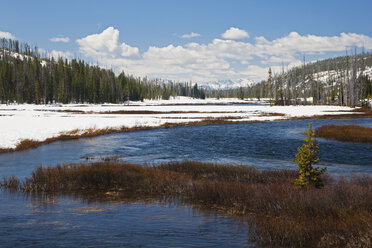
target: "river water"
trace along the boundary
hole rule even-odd
[[[178,204],[161,204],[157,202],[146,203],[142,202],[106,202],[90,201],[68,196],[40,197],[0,190],[0,246],[11,247],[65,247],[78,246],[101,247],[116,247],[120,246],[141,247],[255,247],[247,241],[249,230],[248,225],[241,221],[226,216],[203,212]],[[57,142],[31,150],[0,155],[0,177],[14,175],[23,178],[30,175],[31,171],[40,164],[47,165],[85,161],[87,157],[93,160],[108,156],[118,156],[122,161],[145,165],[177,160],[192,160],[225,163],[254,165],[262,169],[297,168],[292,161],[297,149],[301,144],[309,122],[313,122],[313,128],[327,124],[355,124],[372,127],[372,119],[345,119],[343,120],[307,120],[223,125],[189,126],[165,129],[150,130],[108,135],[72,141]],[[318,139],[320,146],[320,160],[319,167],[327,167],[327,171],[334,174],[349,175],[356,173],[372,173],[372,145],[347,143]]]

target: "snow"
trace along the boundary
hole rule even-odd
[[[203,105],[212,104],[224,104],[243,103],[241,104],[249,103],[253,104],[258,103],[263,103],[263,101],[251,100],[242,100],[234,98],[224,98],[218,99],[214,98],[200,99],[195,99],[188,97],[180,96],[176,96],[178,97],[172,97],[168,100],[148,100],[146,99],[142,102],[127,102],[124,104],[135,105],[163,105],[186,104],[184,105],[191,104],[205,104]]]
[[[247,79],[239,79],[237,80],[226,80],[212,81],[204,83],[202,82],[198,83],[198,85],[203,87],[203,88],[216,90],[231,89],[250,86],[255,83],[254,81]]]
[[[41,66],[45,67],[47,64],[47,62],[43,60],[41,61],[40,62]]]
[[[8,54],[9,55],[14,58],[19,59],[23,61],[25,58],[31,60],[35,59],[31,56],[30,56],[23,54],[12,51],[8,51],[6,50]],[[46,60],[45,59],[41,59],[43,60],[40,60],[40,65],[44,67],[45,66],[48,64]],[[3,55],[0,55],[0,59],[2,56]]]
[[[124,126],[128,127],[141,126],[157,126],[167,123],[180,123],[194,121],[200,121],[207,118],[220,118],[233,117],[231,121],[271,121],[288,118],[306,116],[339,114],[339,110],[346,111],[354,110],[348,107],[332,106],[272,106],[261,104],[238,104],[248,102],[236,99],[208,99],[204,100],[182,97],[178,97],[170,100],[146,100],[142,102],[128,102],[124,104],[104,104],[100,105],[86,104],[68,104],[64,105],[60,104],[44,105],[22,104],[0,105],[0,148],[14,148],[22,139],[30,139],[42,141],[48,138],[57,136],[62,133],[77,129],[82,130],[90,128],[118,128]],[[148,111],[165,112],[160,114],[113,114],[103,113],[109,111]],[[69,112],[57,112],[55,111],[68,110],[82,111],[86,114]],[[253,100],[248,103],[262,103],[262,101]],[[285,116],[273,116],[274,113],[281,114],[285,114]],[[181,112],[185,113],[167,113],[172,111]],[[187,113],[191,111],[195,113]]]
[[[312,74],[312,78],[316,80],[321,82],[326,83],[330,80],[334,84],[339,80],[343,78],[346,74],[347,76],[347,71],[345,70],[338,71],[332,70],[328,70],[330,71],[323,71],[316,73]],[[371,77],[372,75],[372,67],[365,67],[363,71],[359,70],[357,71],[356,75],[360,75],[361,73],[366,76]],[[353,71],[349,70],[349,77],[352,77],[352,72]]]

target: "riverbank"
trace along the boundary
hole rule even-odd
[[[24,150],[60,140],[76,139],[111,133],[153,129],[189,125],[222,124],[241,122],[255,122],[300,119],[371,117],[371,113],[358,109],[336,106],[271,106],[259,104],[255,101],[240,101],[236,99],[230,99],[230,101],[209,100],[202,104],[202,100],[182,99],[178,101],[172,101],[167,104],[160,100],[156,106],[156,101],[141,103],[129,103],[132,105],[79,105],[75,104],[61,105],[0,105],[0,153]]]
[[[372,218],[371,210],[372,202],[372,194],[369,189],[372,185],[372,178],[368,176],[361,177],[356,176],[348,179],[342,178],[334,178],[328,175],[324,178],[325,187],[321,189],[310,188],[300,189],[294,185],[293,180],[297,176],[296,171],[288,170],[266,171],[247,166],[225,165],[187,161],[183,162],[173,162],[147,167],[138,165],[119,163],[110,161],[90,164],[73,164],[55,167],[40,167],[33,172],[31,177],[23,182],[13,176],[2,181],[3,187],[41,194],[72,194],[83,198],[96,199],[118,200],[130,197],[143,198],[165,199],[189,204],[196,208],[209,209],[236,216],[245,220],[251,225],[250,238],[261,246],[288,247],[360,247],[370,247],[372,236],[370,225]]]

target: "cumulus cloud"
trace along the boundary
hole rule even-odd
[[[93,34],[77,40],[81,52],[85,55],[96,59],[109,58],[113,59],[123,57],[130,57],[135,56],[139,54],[139,49],[136,47],[132,47],[124,43],[119,44],[119,30],[112,28],[114,27],[110,27],[99,34]]]
[[[232,27],[227,30],[221,35],[224,39],[231,39],[233,40],[238,39],[249,38],[249,33],[244,30],[238,28]]]
[[[49,41],[54,42],[59,42],[68,43],[70,41],[69,37],[54,37],[49,39],[51,40]]]
[[[0,31],[0,38],[11,39],[15,39],[15,36],[12,34],[8,32]]]
[[[93,34],[77,40],[80,50],[84,55],[97,61],[102,65],[110,65],[118,71],[123,70],[134,75],[145,76],[177,80],[192,80],[196,82],[204,82],[221,79],[250,79],[259,81],[267,77],[268,68],[272,67],[274,71],[281,72],[283,62],[285,67],[291,67],[300,63],[303,54],[320,54],[330,52],[343,52],[348,47],[363,47],[368,50],[372,49],[372,37],[360,34],[348,33],[342,33],[338,36],[301,35],[295,32],[270,41],[263,37],[255,37],[253,42],[247,42],[230,39],[214,39],[206,44],[191,42],[181,46],[170,45],[161,47],[151,46],[141,54],[138,48],[119,42],[119,30],[110,27],[99,34]]]
[[[181,37],[181,38],[188,39],[201,36],[199,33],[192,32],[188,34],[183,34]]]

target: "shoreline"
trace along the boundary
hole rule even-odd
[[[14,148],[0,148],[0,154],[9,153],[28,150],[37,148],[43,145],[50,144],[59,141],[75,140],[83,138],[89,138],[109,134],[131,132],[138,131],[159,129],[176,127],[189,126],[212,125],[230,124],[249,123],[253,123],[273,121],[285,121],[308,120],[335,119],[344,119],[367,118],[372,118],[372,110],[365,108],[361,108],[350,111],[354,114],[322,115],[307,116],[297,117],[293,117],[281,119],[265,120],[246,120],[238,121],[241,119],[229,116],[214,118],[206,118],[200,121],[195,121],[172,123],[167,122],[156,126],[146,126],[142,125],[131,127],[123,126],[116,128],[99,128],[77,129],[61,133],[57,136],[44,139],[40,141],[31,139],[21,139]],[[263,113],[259,116],[282,116],[285,114],[275,113]],[[340,111],[341,114],[344,111]]]

